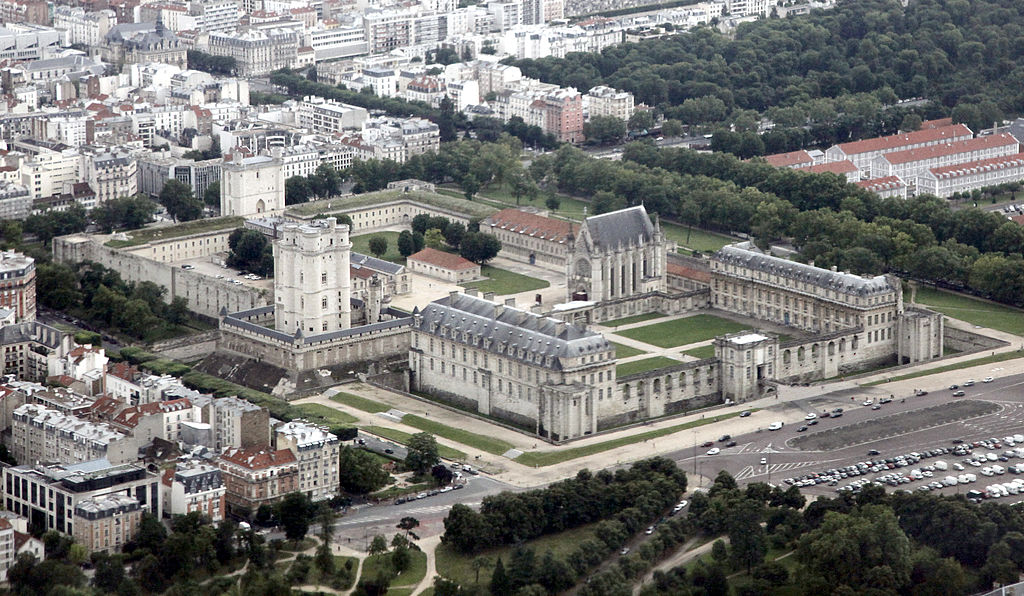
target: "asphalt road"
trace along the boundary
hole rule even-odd
[[[705,455],[707,449],[697,446],[667,454],[689,473],[697,473],[706,478],[712,478],[721,470],[727,470],[742,484],[753,482],[781,483],[784,479],[854,464],[870,459],[887,458],[915,451],[953,446],[952,439],[969,441],[1024,433],[1024,375],[1006,377],[964,388],[966,396],[955,399],[949,389],[934,391],[925,396],[896,396],[894,401],[876,410],[861,405],[869,395],[876,401],[889,393],[882,387],[867,387],[836,392],[809,399],[789,402],[768,410],[779,413],[791,409],[818,413],[838,407],[844,408],[844,417],[821,419],[805,433],[796,433],[799,423],[788,424],[779,431],[760,430],[732,438],[738,444],[731,448],[720,447],[722,453],[712,456]],[[803,450],[793,447],[792,440],[800,435],[823,432],[864,421],[878,420],[896,413],[921,411],[958,400],[977,400],[995,403],[1001,407],[995,413],[917,430],[909,429],[886,438],[868,439],[858,444],[827,451]],[[982,488],[995,482],[1009,482],[1011,475],[986,478],[979,475],[977,483],[945,488],[943,494]],[[801,489],[807,495],[834,495],[837,487],[821,484]],[[938,458],[951,464],[964,458],[946,455]],[[913,490],[922,484],[918,481],[898,487]],[[1007,502],[1024,500],[1024,494],[1001,499]],[[897,470],[904,472],[928,464],[927,459],[918,465]],[[870,449],[879,450],[880,456],[868,456]],[[854,478],[842,480],[839,486],[850,483]],[[873,478],[882,472],[855,478]],[[978,470],[968,467],[967,471],[977,474]]]

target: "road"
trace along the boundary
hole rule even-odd
[[[894,401],[876,410],[861,405],[865,397],[888,397],[888,391],[877,386],[838,391],[812,398],[788,402],[768,409],[777,414],[796,411],[820,413],[838,407],[845,408],[841,419],[824,418],[804,433],[795,432],[800,424],[790,424],[775,432],[762,429],[732,438],[738,445],[727,449],[718,443],[722,453],[712,456],[705,455],[707,449],[696,446],[666,454],[689,473],[697,473],[706,478],[712,478],[721,470],[727,470],[742,484],[753,482],[781,483],[784,479],[854,464],[870,459],[887,458],[915,451],[952,446],[952,438],[970,441],[1024,432],[1024,375],[1015,375],[965,388],[966,396],[954,399],[950,390],[935,390],[924,396],[896,396]],[[881,425],[886,417],[903,412],[913,413],[930,407],[950,404],[960,400],[976,400],[995,403],[1000,407],[997,412],[963,421],[947,423],[920,430],[897,431],[896,436],[864,441],[854,445],[827,451],[801,450],[792,445],[793,439],[804,434],[823,433],[865,421],[878,420]],[[942,494],[955,494],[958,490],[978,489],[997,481],[1008,482],[1010,475],[987,479],[979,476],[979,482],[942,489]],[[836,488],[822,484],[801,489],[807,495],[835,495]],[[939,458],[951,463],[961,461],[961,457],[947,455]],[[914,482],[900,487],[915,490],[922,482]],[[918,465],[899,470],[907,473],[911,468],[926,465],[927,459]],[[879,450],[880,456],[868,456],[870,449]],[[1023,494],[1005,500],[1024,500]],[[848,485],[852,478],[839,483]],[[993,377],[999,373],[995,365]],[[871,479],[879,473],[865,476]]]

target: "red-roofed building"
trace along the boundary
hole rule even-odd
[[[681,291],[688,291],[704,289],[708,287],[710,283],[710,271],[705,267],[697,267],[692,264],[676,262],[672,255],[666,262],[666,282],[668,290]]]
[[[906,181],[911,182],[926,171],[930,169],[1015,154],[1019,152],[1019,143],[1011,134],[1003,134],[979,137],[967,140],[889,153],[876,157],[870,169],[875,177],[897,176]]]
[[[789,152],[764,156],[763,159],[770,165],[777,167],[797,168],[810,166],[814,165],[814,159],[807,151],[803,150]]]
[[[568,244],[573,235],[573,226],[571,222],[509,207],[484,219],[480,225],[480,232],[494,235],[501,241],[502,247],[500,255],[517,261],[541,266],[563,272],[568,254]]]
[[[408,257],[407,265],[412,272],[457,284],[481,278],[481,266],[458,255],[442,251],[428,247]]]
[[[941,167],[931,168],[917,176],[917,193],[922,194],[931,194],[945,198],[957,193],[969,192],[973,190],[1005,183],[1024,180],[1024,152]]]
[[[970,129],[962,124],[945,127],[933,128],[908,133],[868,139],[835,145],[825,152],[827,162],[849,160],[865,175],[872,177],[880,177],[888,174],[879,174],[872,171],[874,158],[887,153],[970,139],[974,136]]]
[[[882,198],[896,197],[906,199],[907,197],[907,185],[903,180],[895,176],[887,176],[889,177],[877,178],[856,182],[855,184],[860,187],[870,191]]]
[[[294,454],[288,449],[273,450],[268,448],[260,449],[231,448],[227,450],[218,458],[217,463],[222,472],[228,506],[234,510],[247,510],[253,514],[260,505],[277,503],[285,495],[298,489],[299,466]]]
[[[919,130],[925,130],[953,126],[953,122],[951,116],[946,118],[942,118],[923,121],[920,126]]]
[[[860,178],[860,171],[852,161],[844,160],[845,161],[828,162],[821,164],[796,168],[802,171],[818,174],[825,173],[830,173],[846,177],[847,182],[857,182]]]
[[[159,438],[173,442],[179,441],[182,422],[201,422],[201,410],[185,398],[155,402],[125,408],[116,414],[110,421],[113,426],[132,434],[140,445],[155,438]]]

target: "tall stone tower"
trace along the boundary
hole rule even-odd
[[[305,335],[348,329],[351,324],[350,248],[349,226],[337,223],[335,217],[304,223],[289,223],[279,227],[279,237],[274,246],[275,278],[275,320],[277,330],[292,333],[299,331]]]
[[[221,166],[221,216],[244,216],[279,212],[285,208],[285,184],[282,164],[280,160],[267,155],[247,156],[238,150],[228,157]]]

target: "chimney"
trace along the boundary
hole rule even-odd
[[[483,293],[483,299],[494,302],[494,296],[495,296],[494,292],[487,292]]]
[[[504,302],[505,306],[512,307],[514,308],[516,305],[515,299],[516,298],[512,297],[510,298],[506,298]]]
[[[457,290],[453,290],[449,292],[449,295],[450,303],[455,301],[457,297],[460,292]]]
[[[464,293],[469,296],[476,297],[477,297],[479,293],[477,288],[467,288]]]
[[[833,272],[837,272],[837,267],[838,266],[834,265],[829,269]]]
[[[496,319],[502,315],[504,311],[505,307],[503,304],[494,304],[493,317]]]
[[[560,336],[565,332],[567,324],[564,320],[558,320],[556,323],[556,328],[555,332],[556,338]]]

